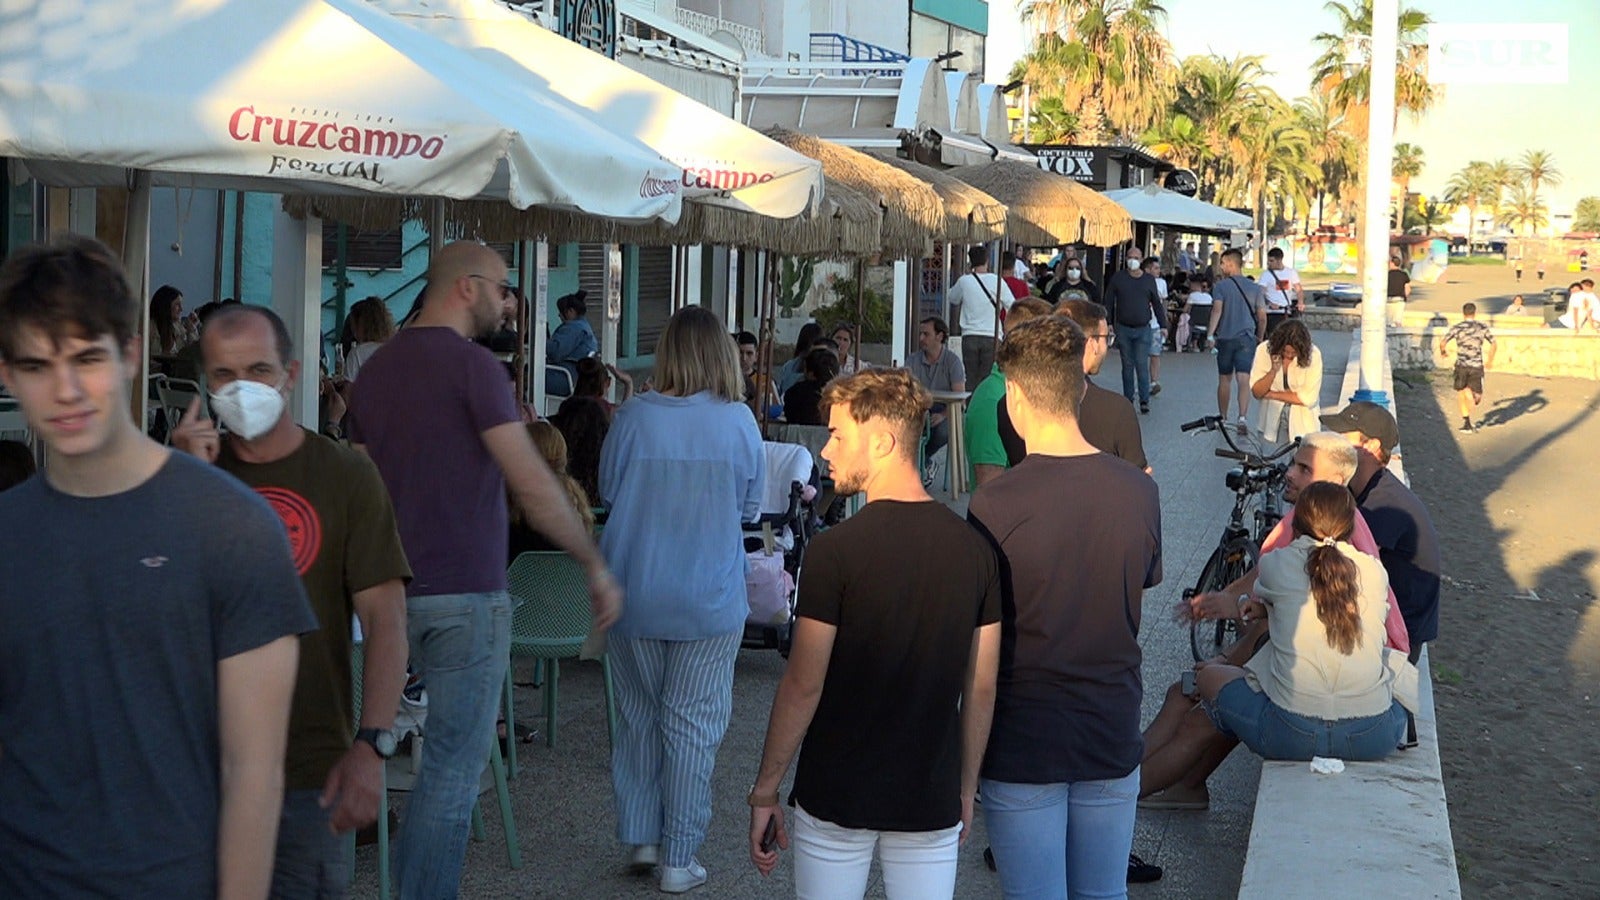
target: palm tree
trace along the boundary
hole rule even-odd
[[[1347,116],[1350,130],[1360,144],[1365,145],[1369,133],[1372,60],[1373,0],[1329,0],[1324,9],[1333,13],[1338,23],[1336,31],[1320,33],[1312,41],[1322,49],[1312,66],[1312,88],[1329,93],[1332,107]],[[1398,46],[1395,60],[1395,99],[1394,122],[1404,110],[1414,121],[1420,118],[1435,100],[1436,94],[1427,77],[1427,48],[1425,30],[1432,20],[1428,15],[1414,8],[1401,6],[1398,15]],[[1356,199],[1356,232],[1359,237],[1365,217],[1365,197],[1363,191]]]
[[[1524,152],[1516,168],[1517,173],[1527,182],[1530,194],[1537,195],[1541,184],[1558,187],[1562,182],[1562,173],[1556,168],[1552,155],[1546,150],[1529,150]]]
[[[1519,226],[1526,225],[1528,229],[1528,236],[1532,237],[1535,231],[1548,223],[1548,209],[1535,192],[1527,185],[1519,184],[1512,187],[1507,202],[1497,218],[1500,224],[1514,230]]]
[[[1185,58],[1179,66],[1173,112],[1195,123],[1195,140],[1203,147],[1197,154],[1197,174],[1202,185],[1202,198],[1216,203],[1225,191],[1222,186],[1234,178],[1244,148],[1240,136],[1241,126],[1264,101],[1260,83],[1266,76],[1260,56],[1238,56],[1230,59],[1209,55]],[[1226,201],[1240,206],[1246,201],[1235,196]]]
[[[1488,163],[1488,171],[1496,188],[1488,203],[1493,217],[1498,221],[1505,195],[1523,181],[1515,168],[1508,160],[1501,158]]]
[[[1186,114],[1175,112],[1142,135],[1141,141],[1157,156],[1179,167],[1198,170],[1208,158],[1209,151],[1201,127]]]
[[[1594,196],[1587,196],[1579,200],[1575,207],[1571,231],[1576,232],[1600,232],[1600,197]]]
[[[1088,137],[1128,137],[1142,133],[1166,115],[1172,94],[1173,68],[1170,45],[1160,31],[1167,13],[1157,0],[1027,0],[1021,7],[1023,19],[1037,30],[1035,47],[1014,66],[1012,78],[1023,78],[1040,98],[1060,97],[1066,110],[1077,114]]]
[[[1409,195],[1409,184],[1411,179],[1421,174],[1424,163],[1424,155],[1421,148],[1411,143],[1403,142],[1395,144],[1392,162],[1392,173],[1394,178],[1400,185],[1402,206],[1406,206],[1406,199]]]
[[[1074,112],[1067,110],[1060,97],[1047,97],[1040,102],[1033,104],[1029,120],[1029,129],[1032,140],[1042,143],[1075,143],[1079,141],[1081,126],[1079,116]]]
[[[1454,205],[1436,197],[1420,198],[1412,209],[1408,211],[1410,218],[1403,223],[1407,230],[1414,227],[1421,227],[1426,234],[1435,233],[1454,213]]]
[[[1337,196],[1357,181],[1360,159],[1360,149],[1348,131],[1345,116],[1332,108],[1330,97],[1325,91],[1295,100],[1294,108],[1300,127],[1307,135],[1310,162],[1317,168],[1316,191],[1318,228],[1322,227],[1324,199],[1329,193]]]
[[[1372,0],[1353,0],[1349,3],[1331,0],[1324,7],[1338,19],[1337,31],[1318,34],[1312,41],[1323,50],[1312,66],[1312,87],[1330,92],[1334,108],[1351,117],[1353,133],[1363,141],[1368,133],[1371,71]],[[1432,21],[1427,14],[1414,8],[1401,7],[1398,20],[1399,43],[1396,61],[1395,118],[1402,110],[1417,121],[1434,102],[1436,94],[1426,75],[1427,46],[1423,32]]]
[[[1286,213],[1292,217],[1297,210],[1309,207],[1308,184],[1316,179],[1317,169],[1311,162],[1308,136],[1299,126],[1288,105],[1274,93],[1263,88],[1258,103],[1247,110],[1237,130],[1236,170],[1232,180],[1236,193],[1246,199],[1263,232],[1271,230],[1277,214]]]
[[[1500,187],[1490,164],[1480,161],[1474,161],[1452,175],[1446,186],[1445,200],[1458,206],[1466,206],[1469,211],[1468,234],[1469,247],[1474,235],[1478,209],[1485,204],[1498,201]]]

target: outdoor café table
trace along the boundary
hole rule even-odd
[[[964,421],[965,405],[972,395],[970,391],[932,391],[933,402],[946,404],[947,421],[949,426],[949,436],[947,446],[947,466],[949,491],[953,499],[968,491]]]

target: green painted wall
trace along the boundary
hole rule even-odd
[[[989,6],[985,0],[912,0],[912,10],[961,27],[982,35],[987,35],[988,27]]]

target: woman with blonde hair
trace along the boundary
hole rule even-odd
[[[618,716],[612,763],[619,840],[629,847],[629,864],[644,872],[659,865],[659,887],[667,893],[681,893],[703,884],[708,876],[694,856],[706,837],[711,813],[711,779],[716,753],[731,716],[733,668],[748,611],[741,523],[757,519],[765,474],[765,455],[753,415],[745,403],[735,342],[716,315],[703,307],[689,305],[672,316],[656,349],[655,390],[638,394],[617,409],[602,451],[599,481],[602,503],[610,512],[600,546],[625,588],[628,603],[608,635]]]
[[[1243,668],[1214,662],[1200,664],[1195,679],[1200,703],[1174,690],[1147,732],[1140,791],[1142,797],[1176,784],[1206,753],[1215,731],[1240,741],[1267,760],[1307,760],[1316,755],[1354,761],[1382,760],[1398,747],[1407,729],[1406,708],[1415,708],[1417,673],[1401,652],[1385,649],[1388,579],[1380,560],[1351,546],[1356,517],[1355,501],[1345,485],[1318,481],[1301,490],[1294,507],[1292,544],[1261,557],[1254,598],[1241,598],[1241,613],[1246,622],[1266,617],[1269,641]],[[1209,717],[1210,729],[1192,725]]]
[[[355,304],[351,309],[348,317],[352,336],[356,342],[346,354],[343,362],[342,373],[345,380],[354,382],[360,368],[382,345],[394,335],[396,328],[392,315],[386,304],[379,297],[371,296]]]
[[[568,471],[568,446],[562,433],[552,422],[540,420],[526,426],[534,445],[564,489],[573,508],[586,528],[592,532],[595,518],[589,495]],[[519,503],[510,502],[509,509],[510,532],[508,562],[525,552],[559,551],[560,549],[526,523]]]

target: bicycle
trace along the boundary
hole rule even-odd
[[[1207,416],[1180,426],[1184,432],[1202,429],[1221,432],[1228,449],[1216,448],[1215,455],[1241,463],[1226,474],[1225,483],[1236,495],[1229,519],[1216,547],[1208,558],[1194,587],[1183,592],[1186,601],[1199,594],[1221,590],[1251,570],[1259,560],[1259,548],[1282,517],[1281,497],[1288,465],[1277,461],[1294,452],[1301,445],[1298,438],[1264,455],[1242,449],[1234,442],[1231,425],[1221,416]],[[1191,649],[1196,662],[1217,656],[1239,636],[1239,619],[1233,618],[1212,621],[1198,620],[1191,625]],[[1252,528],[1246,526],[1246,511],[1258,495],[1262,499],[1252,515]]]

